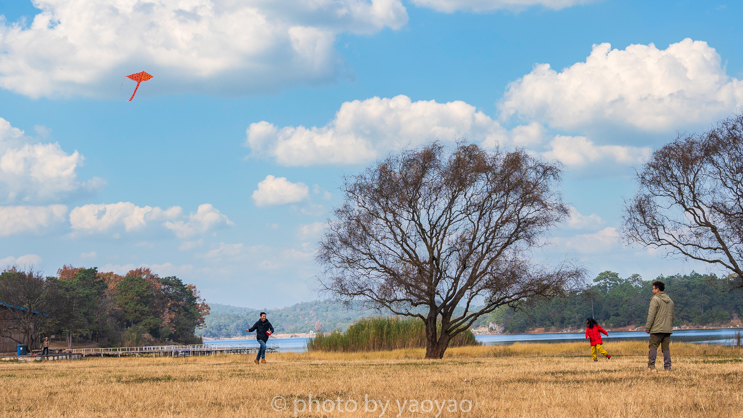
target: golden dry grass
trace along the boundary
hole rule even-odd
[[[373,353],[318,353],[269,355],[267,365],[254,365],[251,356],[222,356],[195,358],[93,358],[76,361],[19,364],[0,362],[0,415],[18,417],[70,416],[151,417],[191,416],[206,417],[252,417],[295,416],[294,405],[300,410],[310,397],[320,400],[320,412],[298,412],[296,416],[379,417],[382,409],[366,414],[364,406],[365,398],[391,401],[383,417],[436,416],[435,404],[420,404],[418,408],[433,406],[433,413],[400,413],[396,400],[438,401],[455,400],[466,408],[465,400],[473,401],[471,412],[446,412],[451,403],[445,403],[440,417],[572,417],[743,416],[743,363],[739,349],[676,343],[672,344],[675,371],[649,374],[645,370],[645,342],[612,342],[605,345],[614,358],[593,363],[587,344],[517,344],[506,347],[471,347],[451,349],[443,361],[422,360],[423,350],[403,350]],[[287,410],[278,413],[270,407],[275,395],[286,398]],[[357,412],[338,412],[338,398],[342,409],[348,399],[357,402]]]

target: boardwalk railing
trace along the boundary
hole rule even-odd
[[[178,345],[156,346],[128,347],[104,348],[82,348],[65,350],[64,352],[80,354],[83,356],[98,356],[103,357],[114,356],[118,357],[125,356],[133,356],[146,355],[175,357],[186,356],[200,356],[220,354],[242,354],[257,353],[259,346],[251,345],[222,345],[201,344],[197,345]],[[279,345],[270,345],[265,349],[269,353],[275,353],[280,351]]]

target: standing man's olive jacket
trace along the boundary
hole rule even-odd
[[[646,328],[651,334],[658,333],[672,333],[672,324],[675,318],[674,305],[673,301],[663,292],[659,292],[651,298],[646,326]]]

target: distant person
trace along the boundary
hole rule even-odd
[[[260,320],[255,323],[252,327],[245,330],[248,332],[256,331],[256,338],[260,346],[255,362],[257,365],[259,362],[266,363],[265,359],[266,343],[269,337],[274,331],[274,329],[270,322],[267,320],[265,312],[260,312]]]
[[[650,334],[648,362],[648,372],[654,372],[658,346],[660,346],[663,353],[664,361],[664,370],[671,371],[670,338],[672,331],[672,324],[675,318],[674,305],[673,301],[664,293],[665,285],[662,281],[655,281],[652,286],[652,291],[654,295],[651,299],[648,314],[647,322],[645,328],[646,333]]]
[[[602,348],[602,341],[601,332],[608,337],[608,332],[601,327],[594,318],[586,318],[586,325],[585,338],[590,339],[592,357],[594,362],[598,362],[597,355],[597,351],[604,355],[608,360],[612,357]]]
[[[42,355],[46,356],[47,355],[49,354],[49,341],[48,337],[45,337],[43,342],[42,343]]]

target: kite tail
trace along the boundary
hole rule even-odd
[[[133,98],[137,91],[137,90],[141,83],[141,81],[138,81],[138,82],[130,99],[128,100],[129,102],[132,101]]]

